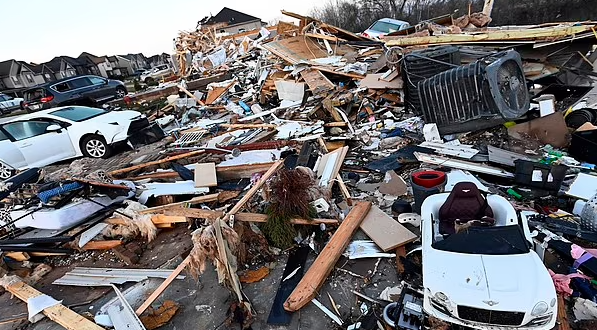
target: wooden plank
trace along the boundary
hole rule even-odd
[[[327,35],[316,33],[305,33],[304,35],[308,37],[326,40],[332,41],[334,42],[343,41],[345,40],[331,35]]]
[[[291,223],[299,225],[318,225],[322,223],[327,224],[333,225],[338,224],[338,220],[334,219],[321,219],[317,218],[309,220],[300,218],[294,218],[290,219]],[[255,213],[237,213],[235,216],[235,220],[249,222],[267,222],[267,215],[263,214]]]
[[[216,166],[216,173],[219,178],[224,181],[246,178],[250,178],[255,173],[268,171],[267,170],[272,166],[273,162],[266,163],[245,165],[221,166]],[[151,173],[134,177],[125,178],[128,180],[134,181],[146,179],[171,178],[175,178],[179,177],[177,172],[171,171],[173,172],[163,172]]]
[[[188,264],[191,260],[191,256],[187,256],[183,261],[168,277],[150,296],[135,312],[137,315],[141,315],[162,293],[171,283],[182,271]]]
[[[199,163],[195,165],[194,173],[194,177],[195,187],[212,187],[217,186],[218,182],[216,172],[216,163]]]
[[[396,220],[395,220],[376,206],[373,206],[363,221],[360,226],[363,231],[385,252],[395,249],[400,246],[404,245],[417,239],[419,237],[411,232]]]
[[[32,257],[41,257],[56,256],[60,256],[69,255],[69,253],[57,252],[28,252],[28,254]]]
[[[187,158],[193,156],[199,155],[206,152],[203,150],[198,150],[169,157],[159,160],[145,163],[136,165],[129,167],[109,172],[108,174],[112,176],[116,176],[122,174],[130,172],[147,167],[177,160]]]
[[[103,330],[103,328],[94,323],[61,304],[57,304],[43,310],[43,314],[53,321],[57,323],[68,330]],[[2,284],[5,289],[26,303],[31,298],[43,295],[43,293],[26,284],[19,278],[15,276],[10,277],[5,277]]]
[[[82,249],[86,251],[91,250],[108,250],[116,247],[122,245],[123,242],[120,240],[106,240],[102,241],[91,241],[85,244],[82,248]]]
[[[234,206],[224,217],[224,221],[230,220],[232,224],[231,216],[239,212],[242,207],[248,202],[248,200],[252,198],[268,179],[272,176],[281,168],[283,164],[283,160],[278,160],[273,164],[267,172],[262,175],[258,182],[256,182],[244,196]],[[229,227],[233,227],[232,225]]]
[[[182,86],[179,85],[178,88],[190,97],[194,99],[199,104],[203,106],[206,104],[198,98],[193,94],[188,91],[187,89]]]
[[[384,39],[387,47],[398,46],[431,45],[435,44],[458,43],[467,43],[497,41],[515,41],[533,39],[544,39],[548,38],[552,39],[565,37],[585,32],[591,31],[592,25],[580,26],[538,28],[514,30],[490,30],[484,33],[470,34],[451,34],[417,37],[396,37],[386,36]]]
[[[330,240],[317,257],[294,290],[284,304],[284,309],[288,311],[293,312],[298,310],[307,304],[316,296],[317,292],[323,285],[327,277],[333,269],[335,264],[343,253],[360,224],[371,208],[371,202],[358,202],[342,222]]]
[[[256,128],[273,129],[277,127],[277,125],[271,124],[221,124],[218,126],[231,129],[252,129]]]
[[[301,70],[300,75],[305,81],[312,93],[315,95],[327,94],[327,93],[335,88],[335,85],[326,77],[318,70],[312,69]],[[343,121],[341,119],[336,121]]]
[[[162,212],[162,211],[174,208],[179,208],[183,207],[188,204],[190,205],[208,202],[218,201],[220,193],[216,193],[218,194],[213,194],[195,197],[187,201],[171,203],[172,204],[163,205],[145,209],[137,212],[139,214],[148,214]]]
[[[5,256],[12,259],[16,261],[25,261],[30,259],[30,255],[26,252],[9,252],[4,254],[4,256]]]
[[[187,217],[181,216],[174,216],[162,214],[157,214],[152,217],[152,222],[157,225],[160,224],[166,224],[183,223],[187,223],[188,221]]]
[[[169,209],[162,212],[166,215],[175,216],[182,216],[191,218],[208,219],[215,219],[223,215],[223,211],[218,211],[208,210],[196,208],[177,208],[173,209]]]
[[[562,294],[558,294],[557,319],[557,330],[571,330],[570,323],[568,316],[566,305],[566,302]]]

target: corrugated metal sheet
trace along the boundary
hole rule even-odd
[[[101,268],[75,267],[72,271],[68,272],[62,277],[54,281],[53,284],[60,285],[85,286],[109,286],[112,284],[122,284],[126,282],[138,282],[150,278],[167,278],[172,272],[172,270],[148,269],[123,269]],[[180,274],[176,279],[183,279],[186,277]]]

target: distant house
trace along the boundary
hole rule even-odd
[[[40,65],[32,63],[27,63],[23,61],[18,62],[23,66],[25,66],[32,71],[33,75],[34,84],[37,85],[45,83],[50,81],[55,80],[55,77],[52,70],[48,68],[45,64],[40,64]]]
[[[134,71],[146,69],[150,68],[147,58],[141,53],[137,53],[139,54],[133,54],[121,55],[121,57],[123,57],[129,60]]]
[[[134,73],[136,69],[134,69],[132,63],[129,59],[119,55],[115,55],[114,57],[116,58],[118,65],[117,63],[117,68],[121,70],[120,71],[123,76],[127,76],[132,74]]]
[[[98,72],[93,74],[97,74],[106,78],[109,78],[113,76],[113,72],[112,66],[110,62],[106,56],[96,56],[86,52],[84,52],[79,55],[78,60],[85,60],[94,64],[97,68]]]
[[[202,27],[206,27],[215,28],[218,33],[234,34],[241,33],[261,28],[263,24],[261,19],[226,7],[224,7],[217,15],[205,18],[197,23]]]
[[[47,62],[42,64],[48,69],[47,72],[44,72],[44,77],[50,81],[56,79],[61,79],[81,74],[77,71],[77,67],[82,67],[78,60],[65,56],[58,56]],[[54,74],[54,79],[51,79],[51,74]],[[50,78],[46,75],[50,75]]]
[[[5,89],[12,90],[17,90],[36,85],[34,78],[34,72],[27,66],[22,64],[22,62],[12,59],[6,61],[0,62],[0,78],[2,81]]]
[[[148,61],[151,68],[161,65],[166,64],[173,66],[171,57],[169,54],[163,53],[162,54],[154,55],[148,58]]]

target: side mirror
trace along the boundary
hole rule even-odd
[[[56,124],[51,124],[53,125],[49,125],[46,129],[47,132],[57,132],[63,129],[62,128],[62,127]]]
[[[109,82],[106,78],[104,81],[104,85],[107,85]]]

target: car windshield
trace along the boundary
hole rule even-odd
[[[397,31],[400,29],[400,25],[395,24],[387,22],[379,21],[378,21],[369,29],[385,33],[389,33],[392,32]]]
[[[432,247],[439,250],[458,253],[471,254],[496,255],[505,255],[524,254],[530,251],[526,240],[519,226],[515,225],[508,226],[486,227],[471,227],[455,234],[453,234],[444,239],[433,244]]]
[[[50,114],[55,116],[76,122],[84,121],[101,115],[107,113],[107,111],[102,109],[97,108],[85,107],[68,107],[64,108],[51,112]]]

